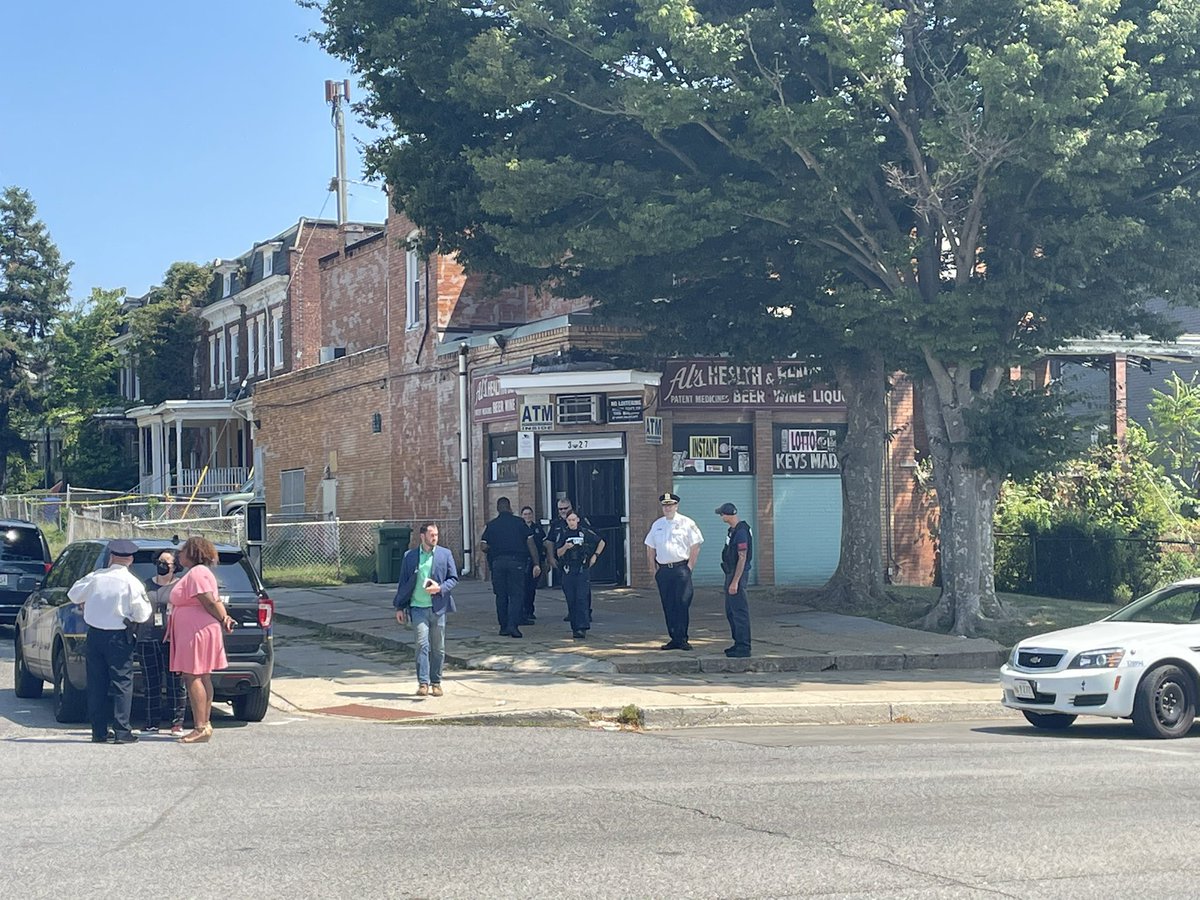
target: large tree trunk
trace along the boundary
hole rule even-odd
[[[887,429],[885,397],[886,377],[883,358],[880,354],[864,354],[852,364],[835,363],[833,368],[847,405],[848,424],[846,437],[838,449],[843,503],[840,558],[837,570],[822,591],[837,595],[844,605],[852,608],[855,598],[882,597],[884,592],[880,518],[884,458]]]
[[[1001,617],[1004,611],[994,592],[994,552],[993,519],[1001,478],[973,465],[965,442],[967,435],[958,392],[949,398],[949,404],[933,382],[927,378],[921,380],[922,404],[934,465],[933,474],[939,509],[939,553],[942,587],[940,599],[922,621],[923,627],[934,629],[946,628],[953,634],[974,636],[980,619]]]

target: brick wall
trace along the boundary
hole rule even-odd
[[[319,260],[339,248],[342,238],[335,225],[305,222],[299,230],[293,245],[289,250],[288,270],[290,274],[287,296],[283,304],[285,372],[316,365],[323,335],[322,290]]]
[[[924,433],[913,380],[901,372],[892,376],[893,387],[889,395],[889,427],[894,437],[885,450],[886,467],[884,488],[886,513],[890,512],[892,581],[899,584],[928,585],[932,583],[935,569],[932,529],[936,522],[936,510],[929,493],[917,480],[915,463]],[[885,554],[887,554],[888,521],[884,519]]]
[[[388,466],[392,445],[392,432],[387,399],[387,348],[375,348],[322,365],[295,372],[259,384],[255,397],[255,414],[261,423],[256,436],[264,458],[264,482],[268,511],[278,512],[280,504],[280,471],[304,468],[306,513],[320,512],[320,483],[327,465],[337,480],[337,515],[344,519],[392,519],[393,502]],[[379,412],[383,431],[372,433],[372,415]]]
[[[321,292],[323,322],[318,346],[342,347],[350,354],[386,344],[389,294],[387,278],[389,260],[396,250],[390,245],[393,240],[388,234],[381,234],[344,250],[336,251],[320,260]]]

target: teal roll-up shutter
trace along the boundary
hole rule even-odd
[[[835,572],[839,561],[842,518],[841,476],[806,476],[773,476],[775,584],[814,587],[822,586]]]
[[[704,537],[692,583],[699,585],[723,585],[724,579],[720,565],[722,552],[728,528],[714,510],[724,502],[732,502],[738,508],[739,516],[749,523],[757,541],[758,532],[755,502],[755,476],[706,476],[675,477],[672,490],[681,497],[680,511],[696,521]],[[749,584],[757,583],[757,562],[752,562]]]

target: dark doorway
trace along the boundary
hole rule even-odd
[[[623,459],[581,459],[577,460],[550,460],[550,489],[549,508],[551,516],[556,515],[553,504],[559,497],[568,496],[573,502],[575,509],[588,519],[592,527],[605,542],[606,548],[591,575],[591,582],[601,584],[626,584],[625,559],[625,463]]]

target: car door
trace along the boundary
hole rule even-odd
[[[59,597],[64,595],[74,581],[72,574],[74,570],[73,559],[78,560],[82,545],[75,544],[65,549],[53,564],[41,587],[30,597],[24,649],[28,666],[42,677],[50,678],[51,650],[58,608],[61,604]]]

